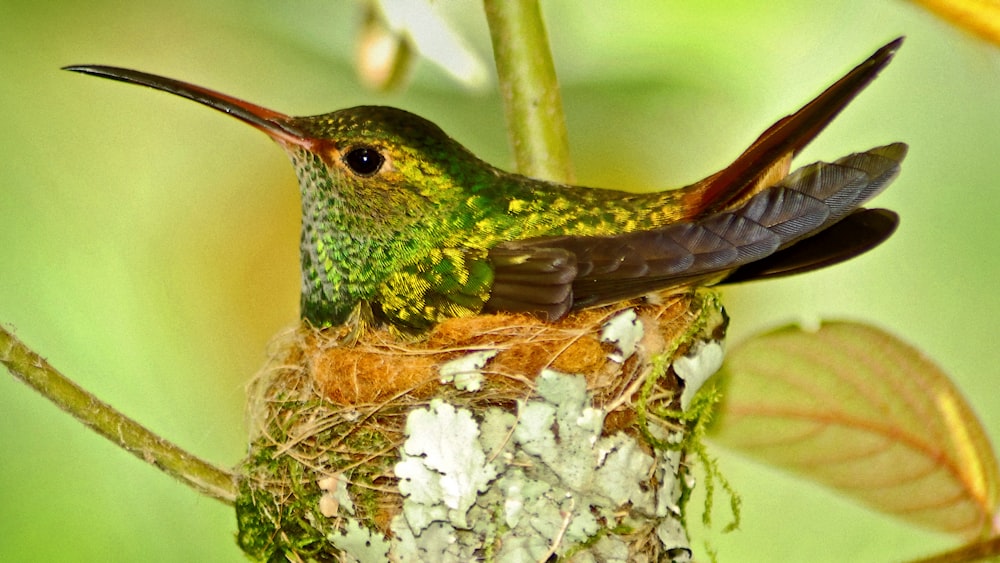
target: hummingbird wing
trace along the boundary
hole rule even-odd
[[[557,247],[524,245],[517,242],[501,243],[489,251],[488,259],[493,269],[494,278],[489,298],[485,305],[486,310],[517,312],[530,312],[544,315],[550,319],[558,319],[565,315],[573,306],[574,301],[573,284],[578,275],[576,254],[570,249]]]
[[[888,236],[895,224],[895,216],[889,212],[856,209],[883,190],[897,175],[908,147],[900,142],[843,157],[834,163],[819,162],[800,168],[777,183],[749,198],[743,205],[686,222],[679,222],[654,229],[611,236],[548,236],[503,243],[490,250],[488,257],[494,269],[494,283],[487,309],[544,313],[551,319],[560,317],[570,310],[641,296],[647,293],[687,284],[720,282],[736,270],[737,280],[794,273],[832,264],[869,249]],[[751,268],[742,275],[738,269],[769,257],[775,257],[755,274]],[[846,223],[813,245],[807,244],[811,238],[847,219]],[[854,230],[861,224],[871,228]]]

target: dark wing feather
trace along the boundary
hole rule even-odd
[[[524,246],[515,241],[493,248],[488,257],[494,272],[494,280],[490,298],[484,307],[488,310],[516,312],[529,312],[543,314],[552,319],[560,318],[570,310],[573,304],[572,285],[578,274],[576,256],[569,250],[556,247]]]
[[[501,310],[535,311],[556,319],[570,310],[640,296],[646,293],[688,283],[718,281],[733,270],[771,256],[833,226],[886,187],[897,174],[907,146],[897,143],[842,158],[833,163],[815,163],[802,168],[749,199],[741,207],[707,216],[693,222],[677,223],[654,229],[611,236],[552,236],[502,243],[490,251],[489,258],[495,274],[493,295],[486,308]],[[837,247],[837,237],[833,237],[822,251],[828,255],[811,260],[815,267],[836,262],[833,256],[850,254],[853,242],[846,251]]]
[[[854,211],[837,223],[816,234],[762,259],[737,268],[721,282],[727,284],[799,274],[833,265],[864,253],[885,241],[896,229],[899,219],[896,213],[883,209],[862,209]]]

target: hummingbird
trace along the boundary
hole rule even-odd
[[[579,309],[632,299],[672,288],[760,279],[808,271],[846,260],[878,245],[894,232],[899,217],[891,211],[861,207],[896,178],[908,146],[898,142],[851,154],[832,162],[816,162],[791,171],[792,159],[889,63],[903,41],[900,37],[881,48],[793,114],[772,125],[726,168],[686,187],[647,194],[555,183],[507,172],[481,160],[427,119],[391,106],[359,106],[314,116],[293,117],[193,84],[125,68],[96,65],[67,66],[66,70],[137,84],[178,95],[226,113],[264,132],[288,153],[300,184],[302,211],[301,249],[301,317],[315,326],[326,327],[359,321],[421,332],[446,319],[499,311],[532,313],[553,321]]]

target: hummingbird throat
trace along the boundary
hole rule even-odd
[[[371,270],[370,256],[377,251],[378,241],[372,237],[355,213],[327,170],[325,164],[320,157],[301,148],[288,151],[298,177],[301,191],[302,217],[300,255],[302,279],[301,298],[301,316],[320,328],[344,323],[359,304],[371,298],[377,286],[378,273]]]

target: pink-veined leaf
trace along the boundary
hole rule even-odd
[[[944,372],[911,346],[878,329],[853,322],[827,322],[817,332],[789,326],[753,338],[730,351],[722,370],[724,401],[710,436],[714,441],[762,461],[822,483],[873,508],[923,526],[972,538],[989,534],[997,510],[1000,491],[997,461],[987,436],[974,413]]]

